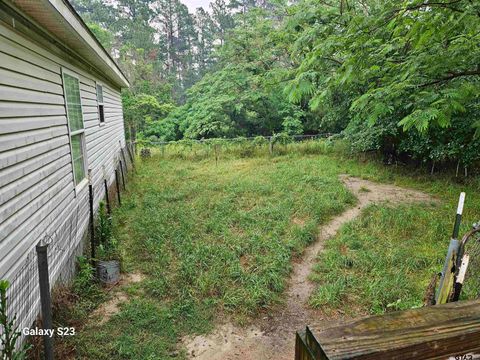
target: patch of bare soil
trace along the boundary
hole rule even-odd
[[[129,299],[127,295],[122,289],[123,286],[135,283],[141,282],[145,278],[143,274],[139,273],[130,273],[122,275],[119,283],[115,285],[110,289],[112,292],[112,296],[110,300],[104,303],[100,306],[92,313],[92,317],[99,319],[97,323],[99,325],[106,323],[111,317],[120,311],[120,304],[128,302]]]
[[[302,328],[306,325],[321,325],[324,329],[334,325],[339,320],[325,318],[321,313],[308,307],[308,300],[315,286],[308,278],[318,254],[323,248],[325,241],[335,235],[342,225],[356,218],[365,207],[373,203],[386,202],[394,203],[405,202],[431,202],[432,198],[424,193],[391,185],[380,184],[357,178],[342,175],[341,180],[350,191],[359,199],[356,206],[347,210],[321,227],[319,235],[316,242],[306,249],[302,260],[294,265],[286,294],[286,302],[282,309],[258,321],[253,325],[247,328],[237,327],[230,323],[220,325],[211,333],[205,336],[187,337],[184,342],[190,359],[213,360],[290,360],[294,358],[294,332]]]
[[[301,227],[303,227],[305,224],[305,220],[297,217],[293,217],[292,219],[292,223]]]

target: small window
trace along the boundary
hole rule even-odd
[[[64,72],[63,75],[67,115],[70,140],[73,171],[75,184],[77,185],[86,178],[85,163],[86,160],[84,155],[85,143],[85,132],[84,128],[81,101],[79,80],[75,77]]]
[[[99,116],[99,120],[100,124],[104,123],[105,121],[104,112],[103,93],[103,88],[102,86],[97,84],[96,88],[97,92],[97,100]]]

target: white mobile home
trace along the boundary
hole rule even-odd
[[[88,228],[89,214],[88,181],[95,187],[95,208],[104,196],[103,185],[104,178],[110,184],[114,182],[114,170],[119,160],[121,146],[125,147],[124,128],[120,90],[128,85],[128,81],[111,57],[95,38],[67,0],[0,0],[0,279],[5,278],[13,282],[18,276],[19,271],[26,269],[25,260],[44,236],[52,235],[64,251],[58,251],[52,261],[55,265],[51,282],[65,264],[64,259],[71,255],[67,249],[78,248]],[[35,317],[38,307],[36,301],[27,307],[28,316],[22,315],[22,321],[29,322]]]

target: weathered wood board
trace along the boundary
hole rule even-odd
[[[313,334],[320,344],[328,359],[446,359],[451,357],[463,359],[462,355],[471,354],[480,354],[480,300],[474,301],[458,302],[398,312],[356,320],[327,330],[316,328],[311,329]]]

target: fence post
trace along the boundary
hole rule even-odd
[[[128,172],[128,165],[126,157],[124,151],[124,149],[121,144],[121,141],[119,141],[120,147],[120,153],[122,160],[123,158],[123,162],[125,165],[125,174],[129,173]],[[125,148],[127,146],[126,142],[125,144]]]
[[[126,190],[125,177],[125,175],[123,167],[123,163],[121,159],[120,158],[119,163],[120,170],[122,182],[124,190]]]
[[[108,186],[107,179],[104,179],[104,184],[105,194],[106,202],[107,212],[110,216],[111,213],[111,210],[109,198]]]
[[[127,156],[125,156],[126,148],[125,146],[125,148],[121,148],[121,153],[123,160],[123,161],[125,165],[125,172],[128,173],[128,165]]]
[[[93,264],[95,257],[96,253],[95,252],[95,236],[94,215],[94,205],[93,186],[90,180],[89,182],[89,203],[90,229],[91,254],[92,264]]]
[[[118,175],[118,170],[119,169],[115,168],[115,178],[117,194],[119,205],[121,205],[121,200],[120,189]]]
[[[132,144],[133,143],[129,142],[126,145],[127,153],[132,165],[132,169],[135,170],[135,167],[134,158],[132,154],[132,148],[131,150]]]
[[[42,245],[40,243],[36,246],[37,258],[38,262],[39,282],[41,306],[42,320],[43,329],[52,330],[52,310],[49,279],[48,258],[47,247],[48,249],[48,244]],[[53,336],[44,335],[44,344],[45,360],[53,360]]]

